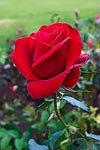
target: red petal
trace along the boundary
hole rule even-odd
[[[73,67],[69,73],[67,75],[63,83],[64,86],[68,88],[73,87],[77,82],[80,76],[80,70],[79,70],[82,65],[89,59],[89,55],[85,54],[81,55],[80,56],[75,62],[72,67]]]
[[[83,54],[79,56],[74,63],[75,64],[83,64],[84,63],[90,58],[88,54]]]
[[[62,47],[65,42],[66,44],[69,38],[68,38],[62,41],[57,45],[49,51],[44,55],[39,58],[33,65],[32,67],[36,66],[37,65],[38,65],[44,61],[58,50]]]
[[[44,25],[40,27],[39,31],[44,31],[47,26],[45,25]]]
[[[39,33],[38,31],[35,35],[34,33],[34,38],[39,41],[43,43],[48,43],[49,40],[49,45],[52,41],[52,39],[53,41],[56,35],[56,33],[57,32],[53,31],[50,33],[46,32],[42,31],[44,32],[39,31]]]
[[[64,30],[65,34],[65,37],[64,38],[68,37],[69,35],[68,27],[69,29],[71,26],[65,23],[54,23],[56,24],[52,24],[48,26],[45,26],[45,28],[43,28],[43,30],[50,33],[51,32],[54,30],[56,31],[56,35],[60,34],[60,32]]]
[[[71,66],[78,57],[80,56],[82,48],[82,43],[81,38],[77,30],[69,26],[70,32],[70,38],[68,42],[67,54],[66,65],[67,68]]]
[[[51,78],[59,74],[65,70],[66,68],[66,52],[67,40],[69,39],[66,39],[50,50],[44,55],[39,58],[32,66],[32,72],[38,76],[43,79],[46,79]]]
[[[80,74],[79,67],[75,67],[71,69],[70,73],[68,73],[63,83],[64,86],[68,88],[70,88],[74,86],[77,82],[80,76]]]
[[[48,26],[47,26],[43,29],[46,33],[47,30],[47,32],[51,32],[51,31],[55,30],[57,35],[59,35],[61,31],[65,31],[63,33],[63,39],[68,38],[66,37],[70,37],[70,38],[68,42],[67,49],[66,48],[67,52],[66,67],[69,68],[80,55],[81,54],[82,46],[82,41],[79,33],[76,29],[71,27],[70,25],[63,23],[54,23],[56,24],[52,24]]]
[[[51,42],[51,45],[55,46],[56,45],[59,43],[63,40],[63,32],[65,31],[61,30],[63,31],[59,31],[61,32],[57,35],[56,35],[55,39]]]
[[[48,80],[43,80],[37,81],[29,82],[27,88],[30,95],[35,98],[41,98],[46,97],[52,95],[57,92],[61,85],[66,75],[66,71],[61,74],[55,77]]]
[[[33,64],[35,62],[42,56],[51,49],[52,49],[52,46],[48,44],[39,42],[40,41],[35,42],[37,43],[36,46],[36,50],[34,54],[33,60]]]
[[[47,52],[55,45],[51,44],[54,40],[56,37],[57,36],[55,31],[50,32],[52,33],[44,32],[45,31],[41,32],[40,31],[38,32],[34,35],[34,37],[36,40],[36,49],[33,60],[34,62]],[[59,43],[54,44],[56,45]]]
[[[17,67],[26,78],[30,80],[35,80],[39,79],[31,72],[31,68],[30,70],[32,64],[34,51],[35,51],[35,43],[31,36],[27,37],[25,37],[17,40],[15,44],[15,48],[12,54],[12,59],[15,64]]]

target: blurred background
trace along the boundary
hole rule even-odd
[[[74,14],[74,10],[77,9],[81,12],[81,17],[82,21],[84,19],[91,18],[95,17],[98,12],[99,14],[100,8],[100,1],[98,0],[74,0],[50,0],[52,1],[46,0],[41,0],[43,1],[37,0],[0,0],[0,47],[5,47],[4,43],[5,43],[6,38],[12,38],[15,36],[16,32],[16,30],[21,29],[26,30],[24,31],[28,34],[32,32],[37,30],[41,25],[46,24],[50,24],[51,22],[51,16],[56,13],[57,14],[59,15],[61,19],[60,21],[71,23],[73,26],[73,21],[75,18]]]

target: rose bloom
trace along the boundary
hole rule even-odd
[[[67,88],[70,88],[74,86],[77,82],[80,76],[80,68],[85,61],[88,60],[89,56],[85,54],[81,54],[82,46],[82,42],[79,34],[77,30],[69,25],[64,23],[55,23],[57,24],[53,24],[46,26],[46,25],[41,27],[38,31],[39,32],[32,33],[31,35],[18,39],[15,44],[15,48],[12,54],[12,59],[15,64],[20,71],[27,80],[27,88],[30,95],[35,98],[41,98],[52,95],[58,91],[61,85],[62,85]]]
[[[92,40],[88,40],[85,45],[87,45],[85,46],[91,48],[93,45],[93,41]]]

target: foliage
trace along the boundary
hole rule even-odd
[[[26,130],[23,134],[22,136],[20,128],[16,125],[12,124],[5,124],[7,125],[2,125],[4,126],[0,127],[0,149],[5,150],[5,149],[12,150],[15,148],[17,149],[15,150],[20,150],[25,149],[23,150],[28,150],[28,141],[32,134],[32,131],[30,127],[27,129]]]
[[[56,116],[55,117],[55,112],[53,104],[53,103],[52,99],[50,104],[49,102],[49,105],[42,105],[40,108],[40,105],[38,109],[35,113],[30,104],[27,109],[27,106],[23,107],[23,109],[21,113],[21,118],[15,114],[15,110],[10,108],[14,108],[15,103],[11,106],[8,105],[6,108],[7,110],[5,111],[6,121],[5,119],[4,121],[2,116],[0,131],[1,148],[2,150],[6,148],[7,149],[13,150],[15,148],[19,150],[27,150],[28,148],[28,142],[30,138],[36,139],[38,144],[42,146],[44,145],[50,149],[66,149],[66,148],[74,150],[76,147],[80,150],[86,150],[87,146],[89,149],[90,143],[91,143],[91,148],[93,147],[94,148],[99,147],[99,143],[95,142],[97,144],[93,144],[90,139],[87,140],[83,131],[94,132],[94,127],[95,129],[95,133],[99,131],[100,125],[95,122],[95,112],[97,111],[92,109],[94,108],[90,108],[90,114],[86,112],[82,112],[81,110],[76,111],[76,109],[73,109],[69,107],[71,105],[67,104],[66,104],[65,100],[59,101],[59,99],[57,103],[63,117],[67,124],[69,125],[70,129],[70,133],[71,137],[70,137],[68,132],[60,122]],[[22,128],[21,126],[20,128],[20,122],[22,125],[22,117],[25,122],[30,122],[30,126],[26,129],[22,132],[22,130],[25,125],[24,123]],[[93,138],[98,136],[94,135],[88,134],[87,137],[91,137]],[[16,109],[20,108],[20,105],[16,105]],[[66,113],[66,109],[68,110],[72,109],[73,110]],[[37,111],[39,115],[40,113],[40,117],[37,118]],[[14,124],[9,123],[12,121],[16,123]],[[31,146],[30,150],[34,147],[35,146]],[[48,101],[43,102],[48,104]],[[15,120],[14,116],[16,116],[16,121]],[[33,145],[33,141],[31,145]],[[30,146],[30,142],[29,141],[29,144]]]

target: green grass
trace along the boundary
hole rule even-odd
[[[54,13],[58,13],[62,18],[62,20],[61,21],[73,24],[74,16],[74,11],[77,7],[80,10],[82,19],[86,19],[90,17],[94,17],[99,11],[100,7],[100,1],[98,0],[0,0],[0,47],[4,47],[5,40],[8,38],[13,38],[15,35],[17,29],[22,28],[29,34],[34,31],[38,30],[39,27],[44,24],[49,24],[51,23],[50,19],[52,14]]]

